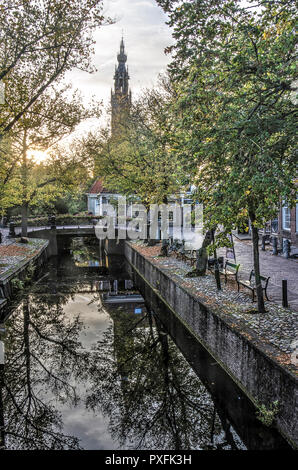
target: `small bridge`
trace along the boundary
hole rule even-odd
[[[80,237],[95,237],[95,225],[67,225],[63,226],[58,226],[28,227],[28,238],[37,238],[49,240],[48,255],[51,256],[56,256],[58,253],[58,240],[65,237],[71,238]],[[123,252],[124,240],[119,240],[116,239],[112,240],[103,240],[105,250],[107,254],[122,254]],[[21,229],[15,228],[16,236],[20,236]],[[117,235],[117,228],[116,230],[116,237]]]

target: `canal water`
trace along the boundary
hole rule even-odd
[[[172,450],[275,449],[288,448],[287,444],[274,428],[267,428],[258,420],[251,404],[227,375],[174,316],[145,288],[121,256],[106,256],[93,239],[77,239],[64,245],[58,257],[52,258],[34,286],[24,293],[5,323],[6,330],[5,337],[6,361],[0,388],[0,423],[5,422],[2,437],[6,449],[147,449]],[[140,298],[136,283],[144,296],[145,302]]]

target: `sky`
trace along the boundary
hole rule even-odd
[[[104,124],[110,119],[105,110],[109,106],[114,73],[123,32],[126,53],[128,57],[127,64],[129,68],[130,80],[130,87],[132,91],[132,99],[136,98],[144,88],[153,87],[160,73],[164,72],[171,58],[163,50],[173,42],[170,29],[165,23],[167,19],[164,13],[154,0],[104,0],[104,16],[116,19],[114,24],[101,27],[93,34],[96,41],[93,63],[97,70],[94,74],[89,74],[76,69],[66,74],[66,80],[72,83],[74,89],[79,89],[82,94],[84,103],[88,104],[92,97],[103,102],[103,113],[101,119],[94,119],[86,121],[80,124],[74,134],[60,142],[66,144],[76,136],[86,133],[90,130],[94,131]],[[48,158],[48,153],[31,150],[31,156],[37,161],[42,161]]]
[[[159,74],[165,71],[170,58],[164,52],[165,47],[172,43],[171,30],[165,23],[166,17],[161,8],[157,6],[155,0],[105,0],[104,5],[105,15],[116,19],[115,24],[102,27],[95,34],[96,41],[94,61],[97,72],[91,75],[78,71],[73,71],[69,75],[74,87],[79,88],[87,101],[93,94],[98,99],[103,101],[105,106],[109,105],[111,89],[113,85],[113,77],[123,31],[126,52],[128,56],[127,64],[129,68],[130,80],[130,85],[133,97],[137,97],[142,88],[153,86]]]

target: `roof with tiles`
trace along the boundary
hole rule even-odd
[[[109,193],[115,193],[115,191],[109,190],[108,189],[104,187],[102,179],[97,179],[92,185],[88,192],[88,194],[92,194]]]

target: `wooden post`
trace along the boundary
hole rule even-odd
[[[282,280],[282,303],[283,307],[288,308],[288,304],[287,287],[287,280]]]
[[[272,237],[272,245],[273,249],[272,254],[277,256],[278,255],[277,246],[277,237]]]

